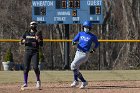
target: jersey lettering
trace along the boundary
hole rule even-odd
[[[30,39],[32,39],[30,38],[35,39],[35,36],[26,36],[26,38]]]
[[[80,39],[84,41],[89,41],[91,39],[89,37],[81,36]]]

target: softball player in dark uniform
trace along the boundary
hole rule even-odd
[[[30,23],[30,30],[25,32],[22,37],[21,42],[21,44],[24,44],[25,46],[24,62],[24,85],[21,87],[26,87],[28,86],[27,82],[28,84],[28,73],[30,69],[31,59],[33,63],[33,68],[36,75],[37,80],[36,87],[39,88],[41,87],[40,75],[40,71],[38,67],[39,61],[39,47],[42,46],[43,46],[43,40],[41,31],[37,31],[37,23],[34,21]]]
[[[71,69],[73,72],[74,76],[74,80],[72,84],[71,83],[71,87],[75,87],[79,84],[78,77],[82,82],[82,83],[80,87],[82,89],[83,87],[84,89],[87,84],[88,84],[87,82],[79,71],[79,69],[80,65],[84,63],[88,60],[89,54],[90,53],[94,52],[96,48],[97,48],[99,44],[98,40],[96,36],[90,32],[92,25],[90,22],[91,21],[85,21],[83,24],[83,31],[79,32],[74,38],[72,42],[72,45],[75,45],[77,42],[77,49],[75,57],[72,63],[71,64]],[[93,49],[90,49],[93,42],[94,44],[95,42],[95,45]]]

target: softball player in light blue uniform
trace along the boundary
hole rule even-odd
[[[91,21],[85,21],[83,24],[83,31],[79,32],[74,38],[72,42],[72,45],[76,45],[77,42],[77,49],[75,57],[72,63],[71,64],[71,69],[73,72],[74,76],[74,80],[72,84],[71,83],[71,87],[77,87],[75,86],[79,85],[78,77],[80,79],[82,83],[80,87],[82,89],[83,87],[84,89],[87,84],[88,86],[88,83],[87,82],[79,71],[79,66],[83,63],[84,63],[88,60],[89,54],[90,53],[95,52],[95,50],[99,45],[99,44],[98,40],[96,36],[90,32],[92,25],[90,22]],[[95,45],[93,49],[92,50],[90,49],[93,42],[95,43]]]

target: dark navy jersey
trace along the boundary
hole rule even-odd
[[[91,51],[90,50],[91,46],[94,41],[95,44],[94,48],[96,48],[100,45],[99,44],[97,37],[93,34],[89,32],[87,33],[83,31],[81,32],[80,32],[74,37],[73,42],[78,42],[77,48],[85,52]]]
[[[43,39],[41,33],[40,36],[38,34],[39,39],[36,39],[36,35],[37,37],[36,33],[38,32],[33,32],[27,31],[23,34],[22,39],[22,40],[25,39],[25,43],[26,49],[37,49],[40,47],[38,46],[43,46]]]

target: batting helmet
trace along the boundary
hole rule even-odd
[[[92,26],[91,22],[90,21],[86,21],[83,23],[83,27],[87,27],[91,28]]]
[[[36,21],[32,21],[31,23],[30,21],[30,25],[31,29],[36,29],[37,27],[37,22]]]
[[[31,22],[30,23],[30,27],[32,25],[36,25],[37,27],[37,22],[33,21]]]

